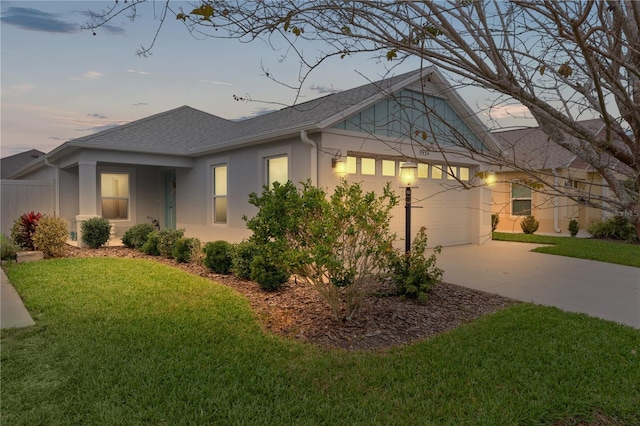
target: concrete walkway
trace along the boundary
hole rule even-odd
[[[525,243],[490,241],[484,245],[468,245],[443,248],[436,265],[444,270],[444,281],[455,284],[505,296],[522,301],[557,307],[563,310],[582,313],[632,326],[640,329],[640,268],[617,265],[607,263],[532,252],[530,250],[539,246]]]
[[[27,310],[24,306],[20,297],[10,283],[3,269],[0,269],[0,328],[4,329],[9,328],[26,327],[34,325],[35,323]]]

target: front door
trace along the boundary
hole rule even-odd
[[[175,170],[169,170],[164,172],[163,173],[164,195],[164,228],[176,229],[176,175]]]

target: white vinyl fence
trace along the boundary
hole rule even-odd
[[[33,211],[52,216],[55,214],[55,187],[53,181],[29,180],[0,180],[0,191],[1,207],[0,214],[1,220],[0,231],[6,235],[10,236],[14,220],[23,214]]]

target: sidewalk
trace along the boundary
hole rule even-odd
[[[10,283],[3,269],[0,269],[0,327],[1,329],[25,327],[35,325],[35,323],[24,305],[20,297]]]

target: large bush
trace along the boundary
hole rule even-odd
[[[531,234],[535,233],[538,229],[539,227],[539,223],[535,218],[534,216],[530,215],[531,216],[527,216],[523,219],[522,220],[520,224],[522,231],[526,234]]]
[[[106,219],[101,217],[94,217],[82,222],[81,226],[82,234],[82,242],[91,248],[99,248],[105,245],[109,241],[111,228],[110,222]]]
[[[615,239],[630,242],[637,241],[637,235],[634,227],[628,219],[622,216],[613,216],[604,221],[595,222],[590,225],[587,230],[594,238],[601,239]]]
[[[254,258],[259,252],[259,248],[253,241],[243,241],[234,246],[232,256],[232,271],[239,278],[247,280],[251,279],[251,264]]]
[[[182,263],[188,263],[197,260],[197,254],[201,248],[201,243],[199,239],[193,238],[182,237],[175,241],[172,253],[173,257],[177,262]]]
[[[219,241],[207,242],[203,248],[204,254],[204,262],[205,266],[215,273],[222,274],[230,274],[232,263],[232,257],[233,247],[231,243],[223,240],[217,240]]]
[[[0,260],[14,260],[16,257],[16,253],[21,249],[13,241],[4,234],[0,234]]]
[[[393,250],[392,245],[396,237],[389,229],[391,210],[399,201],[387,184],[382,195],[378,196],[373,192],[365,193],[359,184],[348,184],[344,179],[328,201],[324,191],[311,185],[308,181],[298,190],[290,181],[283,185],[277,183],[270,189],[265,187],[261,197],[254,193],[250,194],[250,203],[259,208],[258,214],[247,222],[247,227],[255,233],[251,238],[259,247],[261,253],[270,256],[272,262],[283,265],[317,290],[328,302],[336,319],[351,320],[365,294],[365,289],[368,284],[379,278],[379,273],[388,267],[388,255]]]
[[[178,239],[184,236],[184,229],[174,229],[166,228],[156,232],[158,239],[157,248],[160,256],[168,258],[173,258],[173,249],[175,244]]]
[[[68,234],[67,222],[63,219],[58,217],[51,217],[45,215],[40,218],[38,225],[33,235],[33,244],[35,249],[42,251],[45,257],[59,257],[63,255],[65,251],[66,241]]]
[[[396,285],[398,294],[402,296],[424,302],[427,298],[427,292],[432,286],[441,282],[443,271],[435,266],[436,260],[436,255],[441,252],[441,246],[437,246],[429,257],[426,257],[427,239],[426,230],[423,226],[419,231],[414,240],[411,250],[408,255],[404,254],[401,255],[396,253],[392,260],[391,267],[392,277]]]
[[[41,213],[36,213],[32,211],[22,215],[16,220],[14,222],[11,233],[11,238],[16,245],[23,249],[30,250],[34,250],[33,239],[33,235],[42,216]]]
[[[155,227],[150,223],[141,223],[135,225],[129,229],[123,234],[122,239],[122,243],[127,247],[136,249],[140,250],[143,245],[147,241],[149,234],[155,230]]]

